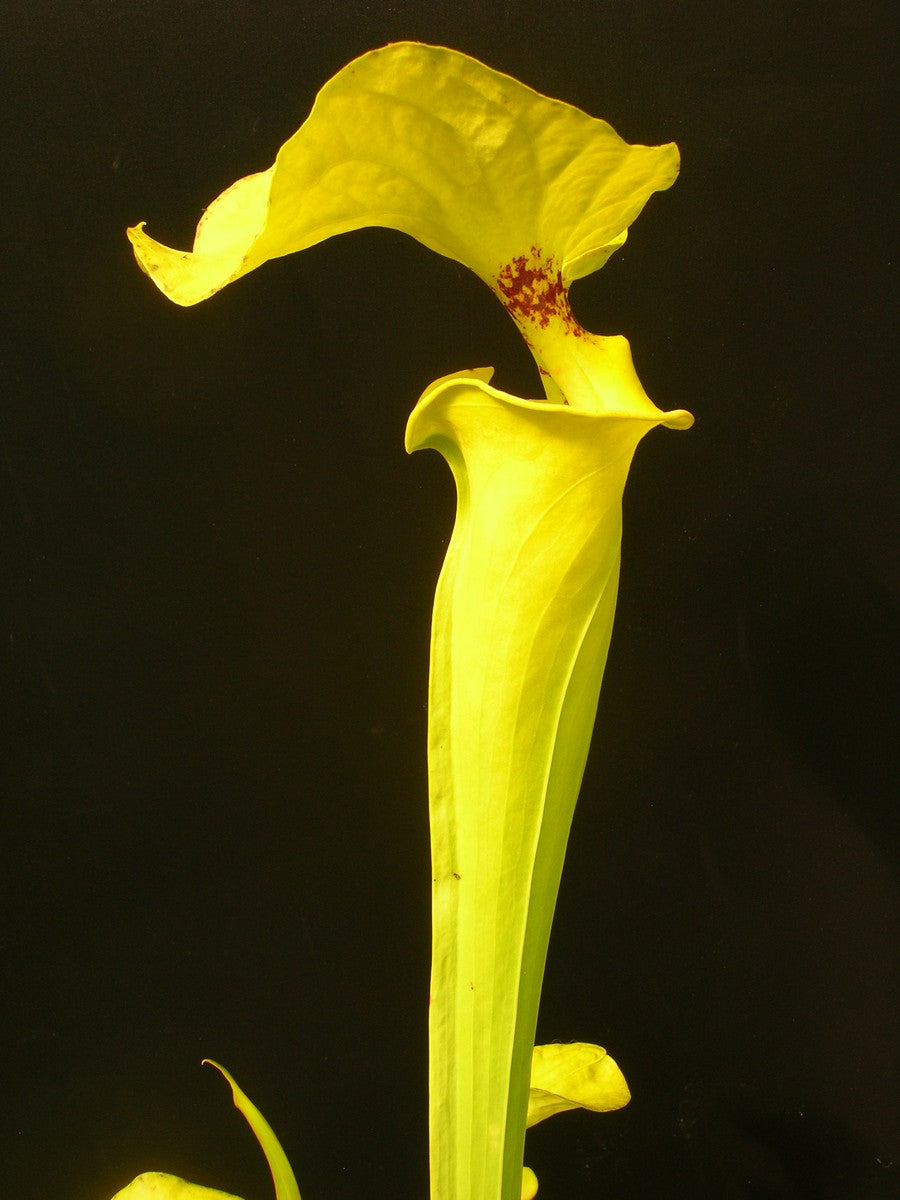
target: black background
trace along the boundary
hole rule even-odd
[[[855,1200],[896,1194],[897,817],[890,777],[896,726],[896,412],[890,354],[892,31],[888,4],[587,3],[137,2],[3,4],[3,399],[0,405],[0,554],[2,558],[2,1004],[0,1194],[4,1200],[105,1200],[141,1169],[163,1169],[258,1200],[271,1194],[266,1170],[223,1085],[198,1062],[206,1054],[227,1063],[278,1130],[307,1198],[415,1200],[427,1194],[425,1069],[429,883],[424,758],[426,661],[431,591],[453,518],[452,484],[437,455],[404,456],[401,437],[408,409],[431,379],[469,365],[495,364],[499,387],[535,396],[538,380],[511,322],[475,277],[395,233],[363,231],[267,266],[196,310],[171,307],[135,269],[123,228],[143,217],[161,240],[188,246],[201,208],[234,178],[267,166],[327,78],[358,53],[400,37],[447,43],[610,121],[629,141],[679,141],[684,169],[674,189],[651,200],[623,251],[572,294],[587,327],[628,335],[645,388],[661,406],[695,412],[691,433],[654,432],[639,451],[626,498],[623,581],[613,648],[558,909],[539,1026],[542,1039],[601,1041],[617,1056],[635,1096],[621,1114],[560,1116],[528,1136],[545,1200],[800,1197]]]

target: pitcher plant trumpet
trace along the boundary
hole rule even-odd
[[[180,305],[196,304],[266,261],[362,226],[388,226],[469,267],[490,287],[517,324],[537,362],[546,395],[523,400],[491,386],[491,368],[462,371],[428,386],[409,416],[406,449],[436,448],[449,463],[457,489],[457,518],[435,595],[430,662],[428,750],[433,903],[429,1036],[430,1171],[432,1200],[514,1200],[536,1194],[536,1179],[523,1165],[525,1126],[565,1108],[615,1109],[630,1099],[622,1073],[602,1048],[583,1044],[533,1045],[550,928],[571,821],[584,770],[612,628],[620,561],[622,494],[636,444],[656,424],[685,429],[693,420],[683,409],[662,412],[649,400],[635,373],[627,340],[585,331],[568,305],[569,284],[605,264],[652,193],[673,184],[680,164],[676,145],[628,145],[607,123],[545,96],[459,52],[415,43],[397,43],[361,56],[324,85],[305,124],[282,147],[272,168],[236,182],[205,209],[190,253],[164,247],[137,225],[128,231],[139,264],[164,294]],[[272,1131],[230,1077],[226,1076],[272,1167],[278,1200],[299,1200],[298,1186]],[[163,1174],[139,1176],[117,1200],[212,1200],[221,1195]]]

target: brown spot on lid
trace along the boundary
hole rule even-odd
[[[501,301],[513,317],[520,323],[529,323],[545,330],[554,319],[563,321],[567,331],[576,336],[582,336],[584,331],[575,318],[569,305],[567,290],[562,280],[561,269],[552,256],[544,257],[538,247],[532,245],[530,253],[516,256],[509,262],[503,265],[498,273],[496,288]]]

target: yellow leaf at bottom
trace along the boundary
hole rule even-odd
[[[113,1200],[240,1200],[232,1194],[194,1184],[175,1176],[159,1172],[145,1172],[138,1176],[129,1184],[114,1195]]]

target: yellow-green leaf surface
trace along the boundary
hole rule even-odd
[[[547,399],[523,400],[490,387],[490,368],[447,377],[427,388],[407,424],[407,448],[434,447],[447,459],[457,484],[457,520],[435,597],[429,693],[429,779],[433,880],[432,982],[429,1018],[432,1200],[517,1200],[533,1183],[521,1165],[537,1009],[550,928],[569,828],[585,762],[612,628],[620,558],[621,498],[633,452],[642,436],[659,423],[685,428],[693,419],[681,409],[663,413],[646,397],[624,337],[595,335],[579,325],[568,304],[568,283],[604,264],[652,193],[670,186],[679,170],[676,146],[629,146],[606,124],[453,50],[402,42],[357,58],[324,86],[307,121],[281,149],[271,169],[237,182],[205,210],[190,253],[164,248],[138,226],[129,231],[139,263],[163,291],[179,304],[193,304],[268,260],[364,225],[398,229],[475,270],[515,320],[539,367]]]
[[[218,1070],[230,1085],[235,1106],[244,1116],[257,1139],[267,1160],[273,1180],[276,1200],[300,1200],[300,1194],[292,1168],[275,1134],[260,1111],[239,1087],[229,1072],[219,1064],[211,1060],[203,1060]]]
[[[630,1101],[630,1092],[619,1067],[602,1047],[581,1043],[541,1045],[534,1048],[527,1122],[529,1127],[556,1113],[577,1108],[598,1112],[609,1112],[623,1107]]]

